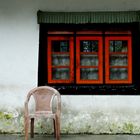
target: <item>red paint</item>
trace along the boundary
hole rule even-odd
[[[73,55],[74,55],[73,49],[74,45],[73,37],[48,37],[48,43],[47,54],[48,58],[47,56],[48,68],[48,83],[73,83],[74,79],[73,75],[74,63],[74,59]],[[52,54],[69,54],[70,60],[70,65],[68,66],[52,66]],[[68,80],[62,79],[52,79],[52,68],[69,68],[70,72],[70,76]],[[54,41],[60,41],[61,39],[61,41],[65,40],[69,40],[69,52],[53,52],[52,49],[51,42]]]
[[[123,36],[117,36],[115,37],[106,37],[105,40],[105,61],[106,59],[105,63],[106,61],[105,66],[105,83],[110,84],[131,84],[132,82],[132,46],[131,37],[125,36],[121,37]],[[109,52],[109,41],[112,40],[124,40],[128,42],[128,51],[126,52]],[[109,56],[112,54],[127,54],[128,58],[128,65],[126,66],[110,66],[109,61]],[[110,68],[127,68],[128,72],[128,79],[124,80],[126,79],[122,80],[121,79],[119,80],[112,80],[108,77],[110,77]]]
[[[83,36],[81,37],[76,37],[76,83],[79,84],[102,84],[103,82],[103,63],[102,65],[103,61],[103,56],[102,51],[103,53],[102,47],[103,49],[102,43],[103,45],[102,38],[103,37],[91,37]],[[80,41],[83,40],[98,40],[99,45],[98,46],[98,50],[97,54],[96,52],[80,52]],[[98,66],[81,66],[80,63],[80,55],[83,54],[96,54],[98,55],[98,59],[99,61]],[[80,79],[80,69],[83,68],[98,68],[98,79],[96,80],[88,80],[88,79],[86,80]]]

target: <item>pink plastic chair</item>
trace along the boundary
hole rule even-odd
[[[34,119],[42,116],[46,118],[51,118],[53,119],[54,127],[54,133],[57,140],[60,140],[60,123],[61,105],[61,98],[59,92],[55,89],[51,87],[47,86],[40,86],[42,87],[37,87],[33,89],[28,93],[27,98],[25,102],[25,112],[24,117],[25,123],[24,121],[25,129],[25,140],[28,140],[28,135],[29,123],[30,123],[31,136],[33,139],[34,135]],[[33,96],[35,101],[35,110],[34,114],[30,114],[29,111],[28,107],[29,101],[31,96]],[[55,101],[57,101],[56,107],[56,111],[54,112],[53,113],[52,106],[54,104],[52,104],[55,97],[57,97]]]

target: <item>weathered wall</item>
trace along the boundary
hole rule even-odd
[[[26,95],[29,90],[37,85],[38,56],[39,36],[39,26],[37,23],[37,10],[54,11],[83,11],[106,10],[139,10],[140,0],[108,0],[104,1],[100,0],[56,0],[0,0],[0,98],[0,132],[23,132],[23,106]],[[140,96],[73,96],[62,96],[62,113],[61,122],[62,120],[61,131],[63,133],[140,133],[140,109],[139,111],[140,103]],[[36,122],[36,132],[43,133],[47,132],[51,134],[52,130],[51,128],[46,126],[44,122]]]

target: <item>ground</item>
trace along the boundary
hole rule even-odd
[[[140,135],[62,135],[61,138],[61,140],[140,140]],[[6,135],[8,134],[4,135],[3,134],[1,135],[0,136],[0,140],[24,140],[24,136],[18,135]],[[30,140],[54,140],[56,139],[52,136],[40,135],[35,135],[35,137],[33,138],[28,139]]]

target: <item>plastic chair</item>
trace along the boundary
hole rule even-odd
[[[34,136],[34,119],[42,116],[46,118],[51,118],[53,119],[54,129],[54,133],[57,140],[60,140],[60,123],[61,105],[61,98],[59,92],[55,89],[51,87],[47,86],[40,86],[42,87],[37,87],[33,89],[28,93],[27,98],[25,102],[25,112],[24,116],[25,134],[25,140],[28,140],[28,134],[29,124],[30,122],[31,138],[35,137]],[[29,101],[31,96],[33,96],[35,101],[35,110],[34,114],[30,114],[29,111],[28,107]],[[55,98],[56,97],[57,97],[55,101],[57,101],[56,104],[56,110],[54,113],[52,109],[53,102]]]

